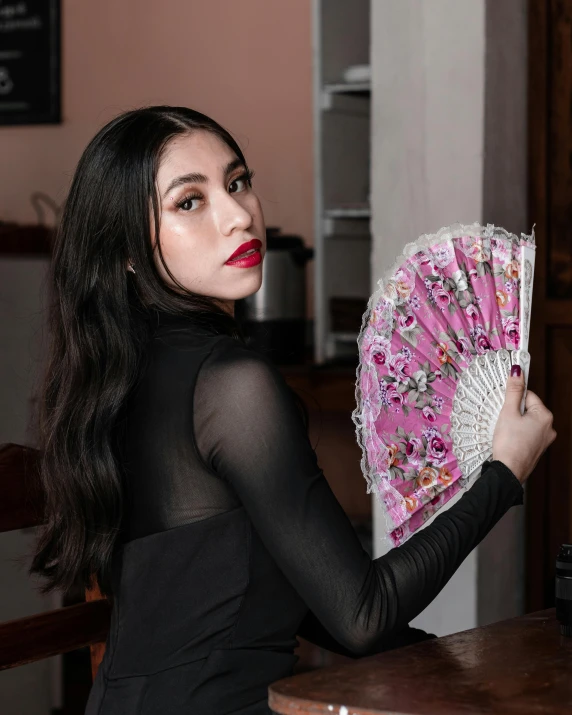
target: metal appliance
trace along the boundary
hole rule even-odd
[[[314,254],[313,249],[305,246],[301,237],[292,235],[282,235],[279,228],[268,228],[266,233],[267,248],[263,264],[263,278],[260,290],[251,296],[236,302],[235,313],[242,326],[248,340],[252,346],[265,353],[277,364],[295,364],[305,362],[307,325],[306,314],[306,265]]]

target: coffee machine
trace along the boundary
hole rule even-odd
[[[300,364],[305,362],[307,349],[306,340],[307,327],[306,312],[306,267],[309,260],[313,258],[314,250],[305,246],[302,238],[294,235],[282,235],[279,228],[268,228],[266,233],[267,245],[263,266],[263,277],[261,287],[257,293],[236,302],[235,313],[251,346],[266,354],[277,364]]]

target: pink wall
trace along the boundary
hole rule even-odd
[[[92,4],[82,0],[63,0],[63,125],[0,128],[0,219],[36,221],[28,197],[33,190],[42,190],[61,202],[82,149],[100,126],[119,112],[142,105],[163,103],[187,105],[212,116],[235,134],[256,174],[255,185],[263,202],[268,225],[279,225],[286,231],[300,233],[309,243],[313,242],[311,8],[310,0],[148,0],[100,0]]]

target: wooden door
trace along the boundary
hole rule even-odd
[[[531,224],[535,223],[538,248],[533,303],[531,350],[532,357],[531,388],[541,396],[553,412],[558,438],[538,467],[527,488],[527,611],[536,610],[552,605],[554,598],[554,563],[559,544],[572,541],[572,0],[528,0],[529,25],[529,217]]]

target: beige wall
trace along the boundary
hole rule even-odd
[[[236,136],[256,174],[255,185],[263,202],[267,223],[301,235],[313,244],[313,194],[311,0],[128,0],[114,1],[63,0],[63,124],[50,126],[0,127],[0,220],[36,221],[29,199],[31,191],[42,190],[62,203],[79,156],[87,142],[105,122],[123,110],[154,103],[184,104],[213,116]],[[0,392],[3,410],[0,419],[0,441],[26,441],[28,417],[27,406],[36,375],[31,353],[37,335],[46,262],[5,258],[0,261],[0,336],[11,335],[10,340],[0,340]],[[50,678],[54,665],[48,661],[0,673],[1,715],[47,715],[51,705],[57,705],[57,678]],[[0,595],[0,621],[47,607],[34,591],[25,570],[12,567],[15,557],[29,552],[29,535],[19,532],[0,537],[0,581],[11,583]]]
[[[146,104],[165,103],[186,105],[213,116],[236,136],[256,173],[255,184],[262,198],[268,225],[279,225],[286,231],[299,233],[313,243],[311,9],[310,0],[202,0],[98,0],[97,4],[81,0],[63,0],[63,121],[62,125],[0,128],[0,219],[36,221],[28,197],[33,190],[43,190],[61,202],[83,147],[101,125],[121,111]]]

